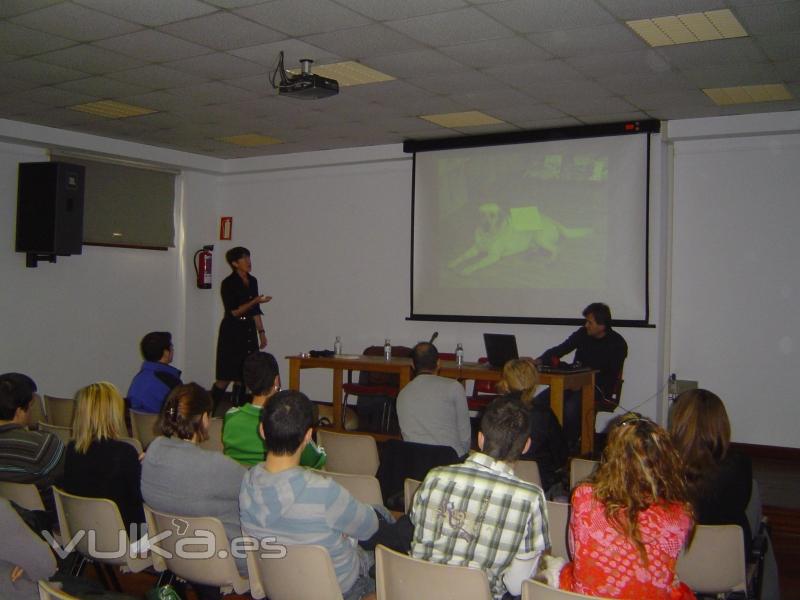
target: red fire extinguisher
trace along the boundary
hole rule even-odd
[[[212,259],[213,245],[205,245],[202,249],[197,251],[194,255],[194,263],[197,279],[197,287],[200,289],[211,289],[212,285]]]

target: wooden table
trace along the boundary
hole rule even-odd
[[[399,388],[401,389],[410,382],[412,371],[412,359],[394,357],[388,361],[379,356],[347,355],[342,355],[338,357],[313,357],[302,355],[286,356],[289,361],[289,388],[300,391],[300,371],[304,369],[317,368],[328,369],[332,370],[332,392],[331,397],[333,408],[333,428],[338,431],[343,431],[342,399],[343,372],[349,370],[390,373],[397,374],[399,378]]]
[[[342,398],[343,372],[347,370],[393,373],[399,375],[399,388],[402,389],[410,381],[413,368],[410,358],[393,358],[387,361],[382,357],[355,355],[346,355],[338,357],[313,357],[302,355],[286,356],[289,361],[289,388],[300,391],[300,373],[302,369],[316,368],[331,369],[332,375],[333,429],[343,431]],[[592,452],[594,436],[594,400],[595,370],[582,372],[540,373],[540,383],[551,387],[550,398],[551,406],[559,422],[563,424],[563,399],[565,390],[580,389],[582,402],[581,428],[581,453]],[[452,361],[441,361],[438,375],[463,381],[477,380],[500,381],[502,372],[480,363],[465,363],[459,367]]]
[[[563,425],[563,402],[565,390],[581,389],[581,454],[592,452],[594,437],[594,398],[595,376],[596,370],[578,372],[551,372],[539,374],[540,385],[550,385],[550,399],[551,407],[559,422]],[[460,368],[454,361],[443,361],[440,366],[439,375],[456,379],[460,381],[477,380],[500,381],[502,373],[499,369],[495,369],[482,363],[464,363]]]

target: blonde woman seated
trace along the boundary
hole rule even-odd
[[[140,458],[134,447],[119,439],[128,435],[124,419],[124,401],[116,387],[112,383],[100,382],[86,386],[77,392],[73,428],[74,440],[69,443],[66,450],[63,485],[65,492],[81,496],[110,499],[116,503],[126,527],[130,531],[130,525],[144,523],[140,486],[141,472]]]
[[[498,393],[514,395],[528,408],[530,419],[530,449],[519,458],[522,460],[536,460],[539,469],[543,490],[546,491],[559,481],[559,472],[565,465],[568,454],[568,449],[563,431],[549,404],[548,398],[536,400],[534,396],[539,378],[537,369],[529,360],[515,359],[507,362],[503,369],[502,379],[497,384]]]
[[[694,600],[694,595],[686,585],[678,581],[675,572],[676,561],[693,528],[692,512],[682,474],[682,464],[667,432],[650,420],[636,415],[624,418],[612,430],[599,468],[590,481],[577,487],[572,496],[572,511],[569,527],[569,540],[573,562],[565,566],[560,575],[560,588],[593,596],[642,600]]]

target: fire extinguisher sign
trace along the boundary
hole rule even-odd
[[[232,217],[228,216],[220,218],[220,229],[219,240],[232,240]]]

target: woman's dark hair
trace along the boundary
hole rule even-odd
[[[155,428],[156,433],[168,437],[176,437],[186,440],[191,440],[196,433],[202,442],[209,438],[206,429],[203,425],[203,414],[210,414],[212,407],[212,400],[209,392],[196,383],[192,383],[176,386],[170,393],[162,406]]]
[[[530,428],[530,422],[529,411],[517,396],[510,395],[501,397],[491,402],[485,410],[480,423],[480,429],[484,437],[484,443],[483,452],[495,459],[506,462],[513,462],[517,460],[522,452],[529,436]]]
[[[0,375],[0,420],[12,420],[14,417],[18,408],[27,411],[37,389],[35,382],[29,376],[19,373],[12,372]]]
[[[279,456],[291,455],[299,448],[302,443],[306,433],[313,424],[313,405],[306,395],[301,392],[292,390],[284,390],[274,395],[262,411],[261,422],[264,432],[266,451]]]
[[[264,396],[273,386],[276,378],[279,374],[279,369],[277,361],[272,354],[261,352],[254,352],[245,359],[243,367],[243,381],[247,388],[256,396]]]
[[[169,350],[172,345],[172,340],[171,333],[167,332],[150,332],[143,337],[140,343],[140,350],[143,357],[146,361],[153,362],[158,362],[162,357],[165,350]]]
[[[247,248],[238,246],[230,249],[226,252],[225,256],[227,264],[233,269],[232,263],[236,261],[245,256],[250,257],[250,252]]]

